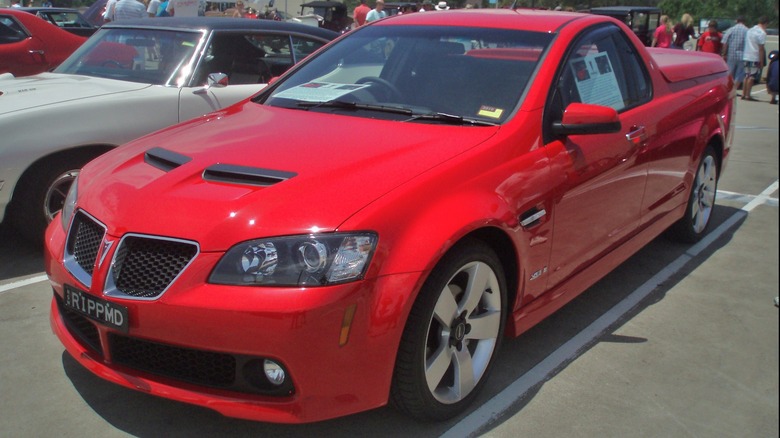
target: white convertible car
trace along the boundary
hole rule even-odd
[[[18,79],[9,74],[0,75],[0,222],[7,218],[28,238],[41,242],[44,228],[61,207],[71,182],[85,163],[114,147],[167,126],[217,110],[255,94],[273,77],[281,74],[304,57],[338,36],[335,32],[304,25],[263,20],[198,17],[151,19],[106,24],[53,72]]]

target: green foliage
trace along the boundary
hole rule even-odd
[[[585,10],[593,7],[612,6],[657,6],[675,22],[679,21],[683,13],[690,13],[694,18],[694,23],[697,24],[701,18],[729,18],[734,19],[739,15],[745,16],[747,25],[751,26],[755,24],[760,16],[766,16],[769,20],[768,28],[778,28],[778,0],[518,0],[516,4],[520,7],[540,7],[553,9],[555,6],[572,7],[576,10]],[[515,0],[499,0],[500,6],[510,7]]]
[[[696,24],[702,18],[729,18],[734,19],[742,14],[746,19],[746,24],[749,28],[754,25],[760,16],[766,16],[769,20],[768,27],[778,27],[778,5],[776,0],[660,0],[657,5],[676,22],[684,12],[693,15]]]

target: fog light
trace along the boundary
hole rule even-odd
[[[268,380],[273,384],[278,386],[284,383],[286,377],[284,369],[280,365],[275,362],[271,360],[266,359],[263,366],[265,374]]]

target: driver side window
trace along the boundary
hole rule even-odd
[[[204,58],[195,75],[195,86],[205,85],[209,74],[214,73],[225,73],[229,79],[229,84],[233,85],[267,83],[273,75],[266,58],[269,54],[266,49],[270,51],[272,47],[266,47],[263,42],[268,37],[258,34],[250,34],[226,32],[218,32],[212,38],[206,50]]]
[[[22,27],[14,20],[10,17],[0,17],[0,44],[17,43],[25,40],[28,36]]]
[[[639,62],[639,56],[617,27],[611,25],[599,27],[587,32],[575,42],[562,66],[556,90],[560,100],[561,110],[573,102],[607,106],[611,107],[620,112],[648,101],[650,97],[650,88],[646,73]]]

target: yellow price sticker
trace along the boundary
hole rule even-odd
[[[480,116],[493,118],[497,119],[502,116],[504,110],[498,108],[482,105],[479,110],[478,115]]]

